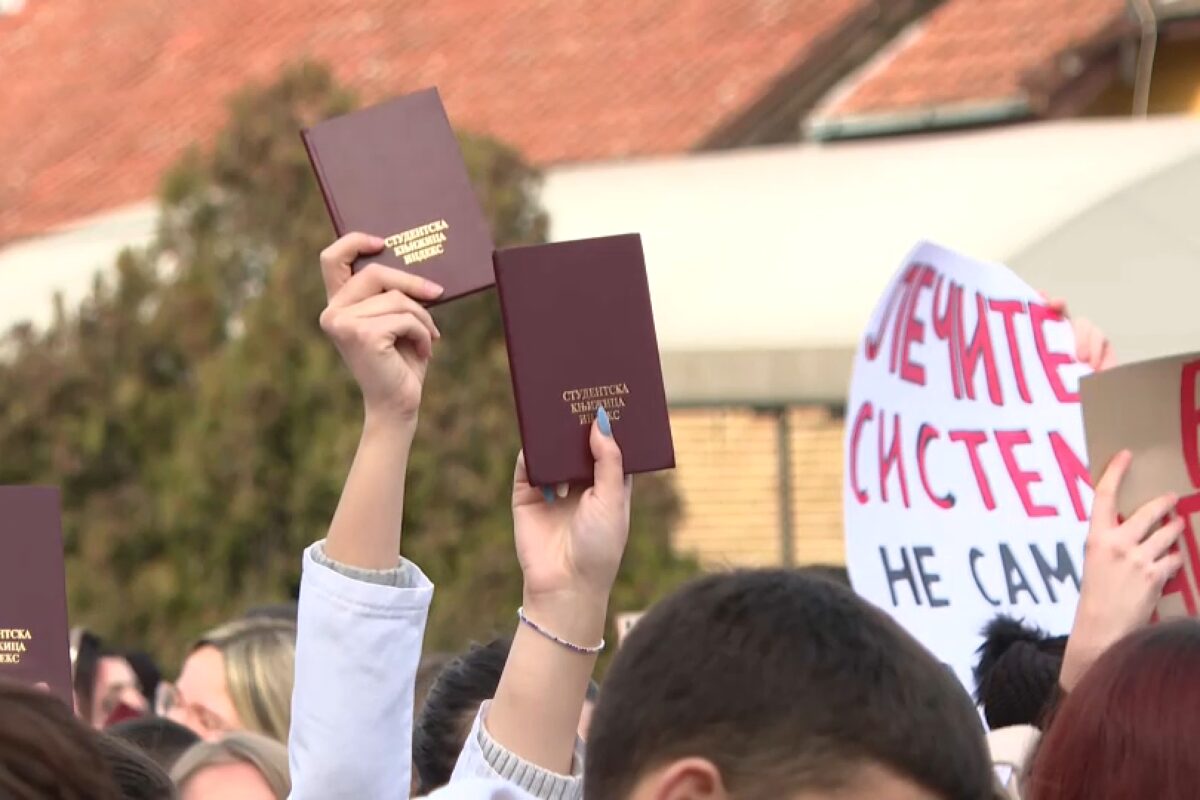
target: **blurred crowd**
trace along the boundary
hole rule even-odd
[[[684,586],[650,609],[629,633],[598,685],[596,659],[605,648],[609,601],[627,544],[632,488],[607,411],[598,407],[588,441],[595,467],[592,483],[546,491],[529,483],[522,456],[515,455],[512,504],[515,555],[524,578],[523,597],[513,599],[513,634],[451,654],[424,654],[421,642],[435,587],[403,553],[404,478],[418,421],[425,370],[442,335],[425,306],[441,289],[423,278],[373,265],[353,274],[349,264],[384,247],[375,237],[350,233],[320,254],[329,302],[320,322],[363,392],[363,437],[326,537],[305,550],[299,605],[255,609],[208,632],[191,645],[177,677],[167,681],[147,654],[110,648],[91,631],[72,632],[74,710],[36,687],[0,684],[0,796],[7,798],[180,798],[187,800],[434,797],[653,800],[792,798],[932,800],[1191,798],[1200,782],[1191,658],[1200,659],[1200,623],[1191,619],[1148,625],[1164,584],[1184,565],[1178,545],[1184,522],[1170,516],[1178,498],[1165,493],[1125,519],[1115,504],[1133,456],[1121,452],[1096,486],[1077,618],[1069,637],[1050,638],[1009,618],[992,622],[979,657],[977,698],[895,621],[821,570],[744,570],[709,574]],[[1112,364],[1111,348],[1095,328],[1077,321],[1079,359],[1100,368]]]

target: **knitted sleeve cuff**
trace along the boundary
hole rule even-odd
[[[319,541],[310,550],[314,562],[352,580],[384,586],[406,589],[419,587],[424,582],[414,564],[398,556],[396,568],[381,570],[366,569],[342,564],[330,558],[326,553],[324,541]]]
[[[487,764],[503,779],[541,800],[581,800],[583,785],[583,742],[577,738],[572,766],[572,775],[565,776],[543,769],[523,759],[506,749],[489,735],[485,724],[478,724],[478,743]],[[480,714],[481,721],[486,718],[486,703]]]

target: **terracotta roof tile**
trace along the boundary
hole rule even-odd
[[[1126,15],[1126,0],[947,0],[889,49],[883,52],[816,115],[821,120],[910,112],[961,103],[989,103],[1024,99],[1027,79],[1034,73],[1053,67],[1055,56],[1088,43],[1112,29]]]
[[[837,31],[867,0],[632,0],[618,4],[581,0],[446,0],[419,4],[410,0],[209,0],[185,3],[146,0],[29,0],[23,12],[0,19],[1,118],[0,243],[152,195],[161,171],[189,144],[210,136],[224,121],[226,97],[248,80],[267,81],[286,63],[308,56],[331,63],[340,78],[370,100],[433,84],[439,85],[457,125],[503,138],[539,164],[686,151],[758,99],[821,38]]]

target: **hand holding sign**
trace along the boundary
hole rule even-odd
[[[1076,344],[1076,359],[1097,372],[1109,369],[1116,366],[1116,355],[1111,343],[1100,328],[1094,323],[1084,318],[1070,316],[1066,299],[1048,297],[1045,293],[1041,293],[1047,307],[1065,318],[1070,318]]]
[[[1067,322],[1064,303],[1044,299],[1004,266],[974,260],[932,244],[920,244],[906,258],[877,305],[857,354],[846,419],[845,524],[848,569],[856,591],[887,610],[972,686],[971,667],[981,628],[998,613],[1013,614],[1052,632],[1065,632],[1074,615],[1080,558],[1091,497],[1076,390],[1079,375],[1112,358],[1100,329],[1082,320]]]
[[[1155,530],[1155,526],[1174,508],[1178,497],[1166,493],[1147,502],[1123,522],[1118,512],[1117,497],[1132,460],[1130,451],[1122,451],[1114,457],[1097,485],[1089,531],[1085,546],[1084,570],[1079,602],[1059,681],[1069,691],[1093,662],[1113,643],[1148,622],[1165,584],[1183,566],[1183,557],[1175,546],[1184,527],[1183,519],[1175,518]]]

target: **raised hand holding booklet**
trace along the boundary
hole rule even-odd
[[[431,88],[316,124],[300,132],[338,237],[357,230],[386,240],[383,252],[357,259],[355,271],[373,261],[423,276],[443,286],[446,292],[432,304],[439,304],[489,287],[494,283],[491,259],[493,248],[489,227],[472,186],[460,150],[436,89]]]
[[[502,311],[518,416],[530,482],[539,486],[592,481],[593,462],[588,443],[590,427],[601,404],[609,416],[613,433],[622,450],[626,474],[674,468],[674,452],[652,309],[640,236],[632,234],[507,249],[495,253],[495,273]]]

